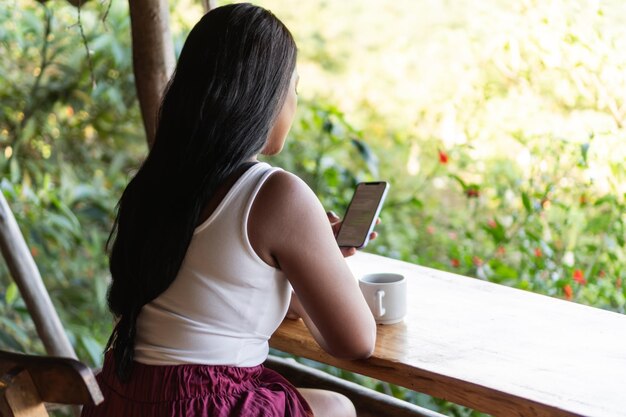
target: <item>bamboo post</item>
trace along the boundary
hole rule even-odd
[[[48,354],[54,356],[77,358],[73,348],[66,334],[42,280],[41,276],[12,212],[2,192],[0,190],[0,249],[11,274],[17,285],[35,324],[37,332],[43,343]]]

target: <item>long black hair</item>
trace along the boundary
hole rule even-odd
[[[154,144],[146,159],[123,193],[118,205],[117,216],[108,243],[112,281],[108,294],[108,306],[118,320],[107,346],[112,348],[118,377],[125,381],[132,369],[137,318],[142,307],[163,293],[174,280],[181,265],[202,211],[218,186],[247,160],[261,151],[285,99],[295,66],[296,45],[288,29],[268,10],[245,3],[217,7],[205,15],[190,32],[180,55],[174,75],[170,81],[162,102]]]

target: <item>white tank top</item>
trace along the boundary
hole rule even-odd
[[[253,201],[263,183],[276,169],[265,163],[257,163],[247,170],[235,183],[208,219],[196,228],[178,275],[168,289],[153,301],[143,307],[138,318],[134,357],[138,362],[153,365],[192,364],[225,365],[244,367],[257,366],[266,360],[269,349],[268,340],[285,316],[290,300],[291,286],[281,271],[267,264],[256,254],[249,241],[247,230],[248,218]]]

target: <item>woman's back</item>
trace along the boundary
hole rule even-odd
[[[248,217],[255,197],[265,181],[276,170],[265,163],[257,163],[240,176],[207,219],[197,227],[178,275],[168,289],[154,300],[143,307],[137,321],[135,359],[142,364],[165,365],[192,363],[213,365],[256,366],[265,361],[268,351],[268,339],[284,317],[288,307],[291,293],[291,286],[281,271],[267,264],[257,256],[248,239]]]

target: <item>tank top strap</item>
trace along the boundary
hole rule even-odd
[[[268,177],[273,173],[283,169],[273,167],[264,162],[258,162],[243,173],[236,181],[210,216],[202,223],[195,228],[194,235],[199,234],[211,224],[217,221],[233,208],[237,208],[237,210],[244,215],[244,219],[240,220],[246,220],[250,209],[256,195]]]
[[[243,205],[243,221],[244,225],[246,225],[253,204],[255,200],[257,195],[261,188],[270,176],[274,173],[278,171],[282,171],[282,168],[272,167],[266,164],[267,166],[255,176],[255,180],[249,182],[251,186],[249,192],[247,196],[247,201]],[[248,233],[247,232],[247,228],[243,229]]]

